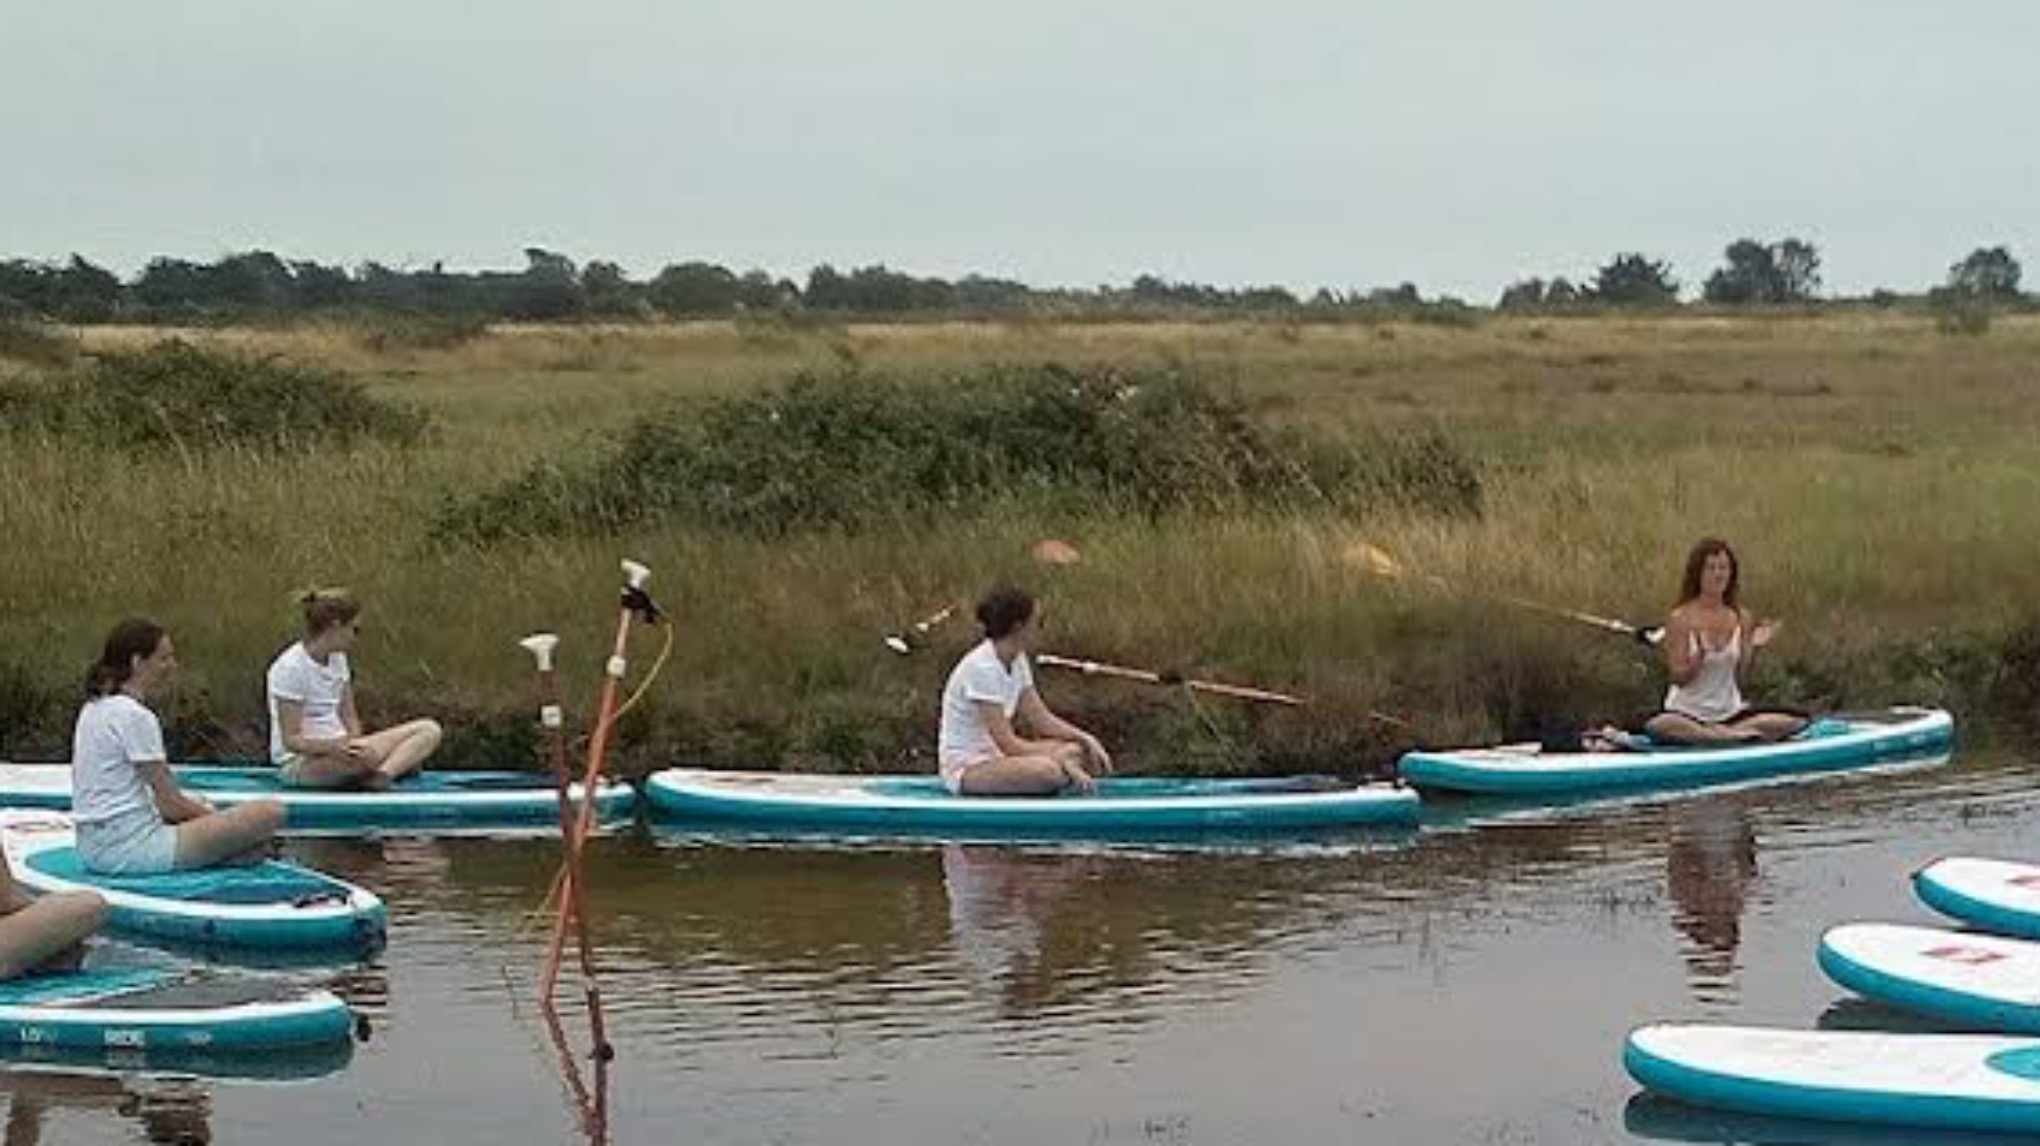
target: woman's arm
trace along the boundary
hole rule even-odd
[[[1064,720],[1052,712],[1034,687],[1030,686],[1023,691],[1017,713],[1030,730],[1054,740],[1077,743],[1082,746],[1093,763],[1109,772],[1112,767],[1110,757],[1099,740],[1092,734]]]
[[[179,824],[210,814],[214,809],[209,803],[185,793],[177,783],[167,763],[163,761],[148,761],[134,765],[151,791],[158,811],[166,823]]]
[[[349,739],[364,736],[363,725],[358,713],[351,682],[343,686],[343,690],[340,711],[343,723],[347,730]]]
[[[1700,658],[1695,656],[1690,623],[1682,610],[1674,610],[1667,618],[1663,643],[1668,675],[1673,685],[1689,684],[1697,675],[1701,662]]]
[[[348,737],[326,738],[312,738],[304,735],[304,706],[301,702],[279,698],[277,700],[277,717],[280,727],[280,737],[285,749],[294,754],[305,757],[325,757],[336,756],[344,752],[349,742]]]
[[[990,701],[973,701],[980,718],[1001,754],[1009,758],[1046,755],[1054,751],[1056,745],[1052,742],[1041,742],[1025,739],[1019,734],[998,703]]]

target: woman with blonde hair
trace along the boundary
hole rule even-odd
[[[349,656],[362,630],[360,603],[343,588],[307,591],[298,598],[303,611],[304,637],[276,656],[267,673],[271,760],[283,768],[286,781],[307,787],[380,789],[419,769],[440,743],[444,732],[435,720],[417,719],[372,732],[366,729],[355,702]]]

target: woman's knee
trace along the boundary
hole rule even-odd
[[[107,909],[106,900],[96,892],[80,890],[57,893],[45,899],[67,933],[82,938],[98,931],[103,924]]]

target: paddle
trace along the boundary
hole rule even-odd
[[[1054,654],[1040,654],[1033,657],[1033,663],[1046,667],[1059,668],[1080,672],[1087,676],[1104,676],[1166,686],[1184,686],[1194,691],[1256,702],[1302,707],[1307,701],[1300,697],[1258,688],[1197,679],[1189,679],[1172,672],[1167,673],[1090,660],[1065,657]]]
[[[960,606],[952,602],[906,627],[883,637],[883,644],[896,655],[907,656],[926,644],[930,633],[944,625],[953,618]],[[1062,567],[1078,563],[1082,556],[1073,544],[1059,539],[1047,538],[1036,542],[1030,549],[1030,555],[1035,562],[1046,567]]]
[[[1341,555],[1348,565],[1387,579],[1420,581],[1445,591],[1510,605],[1545,615],[1574,621],[1626,636],[1653,647],[1663,642],[1664,630],[1661,626],[1640,627],[1620,620],[1504,594],[1484,593],[1465,589],[1434,575],[1409,572],[1385,550],[1364,540],[1354,540]]]

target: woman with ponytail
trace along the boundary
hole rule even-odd
[[[267,673],[271,760],[282,768],[286,781],[307,787],[380,789],[419,769],[440,744],[443,733],[437,721],[421,718],[369,733],[364,727],[353,696],[349,656],[361,631],[361,604],[344,589],[325,589],[300,593],[304,637],[276,656]]]
[[[72,812],[79,854],[89,869],[112,875],[149,874],[209,866],[239,857],[268,842],[284,825],[285,810],[278,800],[256,800],[222,812],[180,789],[169,766],[158,719],[144,702],[176,669],[175,651],[168,632],[150,620],[130,619],[115,626],[85,678],[85,699],[74,730]]]
[[[1111,771],[1111,758],[1097,737],[1055,716],[1036,691],[1028,655],[1039,630],[1040,607],[1032,596],[1016,587],[992,591],[978,606],[976,615],[986,638],[956,664],[944,689],[938,748],[939,767],[945,786],[958,795],[1007,796],[1050,795],[1069,789],[1090,793],[1096,786],[1087,764],[1099,771]],[[1031,739],[1015,729],[1025,728]]]

